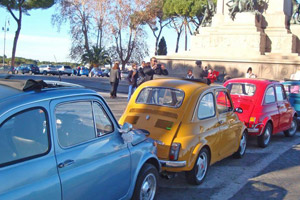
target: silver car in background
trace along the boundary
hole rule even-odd
[[[44,65],[40,65],[38,66],[41,74],[47,75],[49,74],[54,75],[58,75],[59,73],[59,72],[55,66],[50,64],[42,64]]]

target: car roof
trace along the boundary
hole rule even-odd
[[[93,90],[87,89],[79,85],[56,81],[40,81],[30,80],[0,79],[0,116],[5,112],[11,108],[21,106],[19,105],[40,101],[70,96],[91,95],[99,95]]]
[[[184,79],[168,78],[164,78],[162,79],[157,79],[143,83],[143,87],[159,87],[174,88],[182,90],[186,93],[192,92],[190,93],[192,93],[196,91],[196,90],[200,88],[217,87],[224,87],[221,85],[217,85],[213,84],[210,86],[203,82],[203,80],[191,79]]]
[[[262,85],[260,86],[266,85],[264,86],[274,83],[279,83],[279,81],[267,79],[259,78],[233,78],[235,79],[231,79],[227,81],[226,80],[226,84],[233,83],[248,83],[258,85]]]

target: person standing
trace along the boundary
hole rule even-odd
[[[248,78],[256,78],[256,75],[252,72],[252,68],[250,66],[248,69],[245,77]]]
[[[129,101],[131,96],[137,87],[137,83],[138,75],[137,66],[134,62],[134,64],[132,64],[132,70],[129,71],[127,78],[129,85],[128,92],[128,96],[127,101]]]
[[[115,62],[113,67],[110,73],[110,77],[111,89],[110,94],[111,94],[110,98],[116,98],[117,96],[117,89],[119,82],[121,79],[121,74],[119,66],[119,62]]]
[[[216,81],[219,74],[219,72],[215,71],[211,70],[213,69],[208,69],[208,74],[207,79],[209,79],[211,83],[214,83]]]
[[[197,79],[201,78],[199,79],[203,79],[207,77],[206,72],[203,70],[202,65],[202,61],[200,60],[198,60],[194,63],[196,63],[197,67],[195,70],[195,78]]]
[[[191,69],[189,69],[187,73],[187,74],[186,78],[189,79],[194,79],[194,77],[193,73]]]
[[[154,57],[153,56],[150,60],[150,62],[148,62],[143,66],[144,67],[139,69],[139,74],[138,86],[144,82],[151,80],[153,80],[153,78],[154,74],[161,75],[168,75],[168,72],[166,68],[162,64],[158,64],[157,59]]]

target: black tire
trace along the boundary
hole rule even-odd
[[[135,186],[134,192],[132,198],[132,200],[140,200],[145,198],[143,198],[143,194],[147,194],[149,192],[148,197],[147,195],[145,199],[153,200],[155,196],[157,189],[158,183],[157,185],[158,179],[158,171],[155,166],[151,164],[145,163],[141,170],[140,170]],[[142,189],[146,189],[146,191],[142,191]],[[149,187],[151,188],[146,188]]]
[[[47,75],[47,71],[43,71],[43,75]]]
[[[272,134],[272,127],[271,123],[267,123],[267,124],[264,130],[262,135],[258,136],[257,139],[258,146],[264,148],[268,146],[270,142]]]
[[[291,128],[285,131],[284,130],[284,135],[287,137],[292,137],[296,134],[298,127],[298,122],[296,117],[293,117],[292,124],[291,123]]]
[[[233,154],[233,157],[236,158],[242,158],[244,155],[246,151],[247,145],[247,133],[248,132],[244,131],[241,138],[239,147],[238,151]]]
[[[71,76],[71,74],[68,74],[68,76]]]
[[[186,178],[188,183],[194,185],[199,185],[203,182],[205,178],[209,167],[209,163],[210,157],[208,150],[205,148],[203,148],[199,153],[198,157],[192,170],[187,172],[186,173]],[[202,172],[199,174],[198,175],[199,167],[201,165]],[[199,176],[200,174],[200,178]]]

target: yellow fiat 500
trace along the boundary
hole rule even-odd
[[[151,132],[149,136],[157,141],[158,150],[157,154],[164,171],[168,173],[185,171],[188,183],[196,185],[202,183],[207,173],[209,166],[216,162],[233,154],[234,157],[241,158],[245,153],[247,141],[247,133],[244,125],[238,118],[236,112],[242,112],[241,108],[234,108],[228,92],[226,88],[220,85],[208,86],[207,84],[194,80],[166,79],[159,79],[146,82],[139,86],[132,96],[124,113],[118,122],[122,125],[126,122],[132,124],[134,128],[145,129]]]

